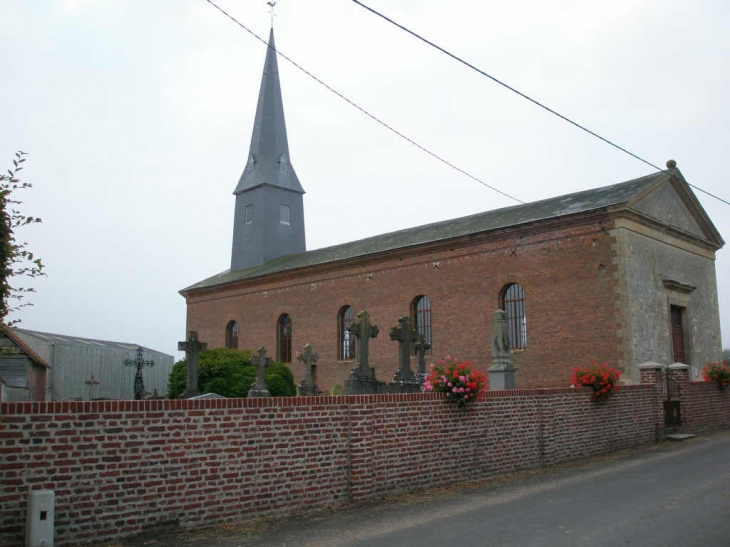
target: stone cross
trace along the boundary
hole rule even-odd
[[[271,397],[265,377],[265,370],[272,362],[271,358],[266,356],[266,349],[262,347],[257,350],[257,354],[252,359],[253,364],[257,367],[257,378],[255,382],[248,392],[248,397]]]
[[[185,351],[187,366],[187,379],[186,388],[181,397],[188,398],[200,395],[198,384],[198,353],[207,349],[207,343],[199,342],[197,331],[190,331],[186,341],[178,342],[178,351]]]
[[[417,358],[417,374],[419,379],[422,380],[426,377],[426,353],[432,348],[431,344],[427,342],[424,333],[418,333],[416,337],[415,347]]]
[[[411,322],[409,316],[404,316],[398,319],[399,326],[390,330],[390,339],[398,341],[399,345],[399,364],[397,372],[394,376],[393,381],[409,381],[414,380],[414,374],[410,366],[410,361],[413,345],[416,339],[418,332],[411,326]]]
[[[144,392],[144,383],[142,373],[142,369],[145,367],[150,367],[154,366],[154,361],[145,361],[143,358],[143,349],[138,346],[135,360],[127,359],[123,362],[128,366],[135,366],[137,370],[136,371],[134,383],[134,390],[135,400],[141,400]]]
[[[515,389],[515,375],[516,369],[512,363],[510,351],[510,345],[507,321],[507,315],[505,311],[499,309],[494,311],[492,325],[492,335],[491,364],[487,371],[489,375],[490,390]]]
[[[318,391],[313,375],[313,369],[317,362],[318,358],[317,354],[313,353],[311,346],[307,344],[303,347],[303,351],[296,357],[305,367],[305,374],[298,390],[300,396],[315,395]]]
[[[369,339],[377,337],[379,333],[379,328],[371,324],[369,315],[367,311],[363,310],[357,315],[359,322],[354,322],[347,327],[347,330],[355,336],[357,340],[356,347],[356,366],[351,373],[357,376],[365,378],[374,378],[374,371],[369,365]]]
[[[99,381],[95,379],[93,373],[88,381],[87,379],[84,383],[88,386],[89,386],[89,398],[92,399],[94,398],[94,393],[95,389],[100,383]]]

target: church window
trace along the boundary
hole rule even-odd
[[[288,314],[282,314],[279,318],[278,322],[277,337],[277,361],[284,363],[290,363],[292,354],[292,320]]]
[[[516,349],[527,348],[527,334],[525,304],[525,296],[523,287],[520,284],[514,283],[506,286],[502,291],[500,298],[500,308],[505,311],[507,316],[507,325],[510,343],[511,348]]]
[[[351,360],[355,358],[355,347],[356,337],[346,329],[355,322],[355,314],[354,310],[350,305],[341,307],[338,318],[338,360]]]
[[[236,321],[231,321],[227,324],[226,331],[226,337],[225,344],[226,348],[234,349],[238,349],[238,335],[239,329],[238,325]]]
[[[425,342],[432,346],[431,304],[430,300],[427,296],[421,295],[413,300],[411,308],[412,324],[418,334],[423,335]],[[427,350],[427,354],[431,354],[431,349]],[[415,352],[415,347],[413,351]]]
[[[252,224],[253,222],[253,205],[247,205],[245,208],[245,224]]]
[[[280,223],[283,224],[289,225],[290,223],[290,210],[289,206],[285,205],[280,205],[279,209],[280,211]]]

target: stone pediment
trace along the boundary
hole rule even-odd
[[[628,204],[628,208],[661,223],[663,225],[703,240],[714,246],[721,247],[724,243],[719,233],[677,169],[673,176],[656,185],[648,191],[638,196]]]

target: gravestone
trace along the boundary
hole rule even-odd
[[[248,392],[248,397],[271,397],[265,377],[265,370],[272,362],[271,358],[267,357],[265,348],[262,347],[258,349],[257,354],[252,359],[253,364],[257,367],[257,379]]]
[[[491,365],[487,370],[489,377],[490,390],[494,390],[515,389],[515,373],[517,369],[513,366],[510,351],[510,345],[507,321],[507,316],[504,310],[499,309],[494,311],[492,325],[492,334]]]
[[[191,398],[200,395],[198,384],[198,354],[207,349],[207,343],[199,342],[197,331],[190,331],[186,341],[178,342],[178,351],[184,351],[186,355],[187,369],[187,377],[186,388],[180,397],[185,398]]]
[[[420,384],[412,370],[410,364],[411,355],[416,338],[418,334],[416,330],[412,328],[410,317],[404,316],[398,320],[399,326],[391,329],[390,334],[390,339],[398,341],[399,347],[399,362],[398,369],[394,375],[392,381],[389,385],[389,392],[394,393],[407,393],[420,391]]]
[[[154,361],[145,361],[143,358],[143,349],[138,346],[135,360],[130,359],[126,359],[124,363],[128,366],[136,366],[136,371],[134,383],[134,392],[135,400],[141,400],[144,393],[144,383],[142,373],[143,367],[150,367],[154,366]]]
[[[424,334],[418,332],[415,343],[415,349],[417,357],[417,369],[416,374],[420,384],[422,385],[427,375],[426,370],[426,354],[431,348],[431,344],[427,342]]]
[[[374,368],[369,366],[369,344],[370,338],[375,338],[379,333],[379,328],[371,324],[368,312],[364,310],[358,314],[358,321],[348,326],[347,330],[356,337],[357,341],[356,346],[356,364],[350,373],[350,377],[345,381],[347,394],[368,394],[385,392],[385,383],[377,380],[375,376]]]
[[[306,344],[303,349],[303,350],[297,357],[298,360],[304,364],[305,370],[304,378],[298,387],[298,396],[313,396],[318,394],[319,390],[314,380],[313,369],[317,362],[318,358],[317,354],[313,353],[310,345]]]

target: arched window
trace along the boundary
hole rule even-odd
[[[421,295],[413,300],[411,307],[412,324],[419,334],[423,335],[424,338],[427,343],[432,346],[431,304],[430,300],[427,296]],[[431,349],[427,350],[427,354],[431,354]],[[415,347],[413,351],[415,352]]]
[[[355,321],[355,314],[354,310],[351,306],[347,305],[341,308],[338,317],[338,360],[351,360],[355,358],[355,349],[356,337],[346,329]]]
[[[507,318],[510,346],[515,349],[526,348],[527,344],[527,336],[524,289],[520,284],[514,283],[506,286],[502,291],[500,297],[500,308],[506,312]]]
[[[238,337],[239,329],[238,325],[236,321],[231,321],[227,324],[226,331],[225,344],[226,348],[234,349],[238,349]]]
[[[279,318],[277,332],[277,361],[284,363],[291,363],[292,347],[292,322],[290,316],[287,314],[282,314]]]

